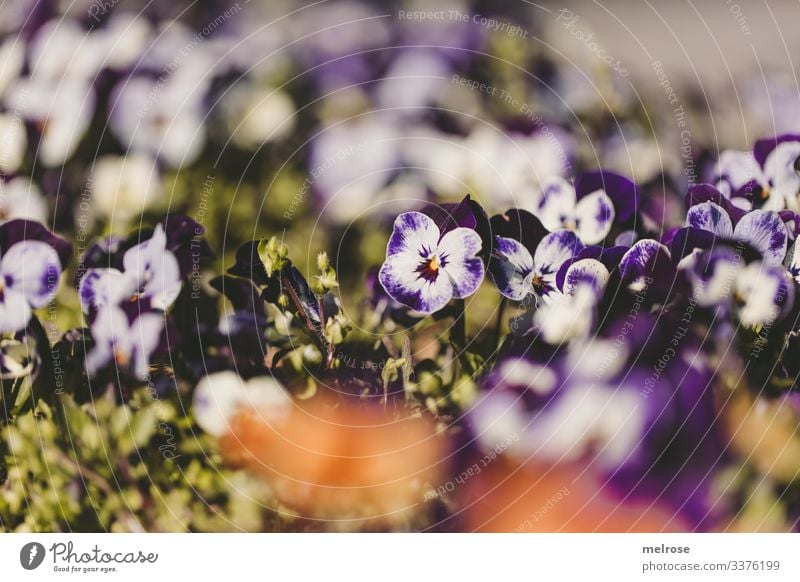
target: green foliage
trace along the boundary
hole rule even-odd
[[[0,531],[80,531],[263,531],[277,528],[278,519],[270,500],[270,491],[259,481],[223,467],[212,439],[197,429],[174,400],[155,400],[145,391],[137,394],[129,404],[118,404],[110,397],[96,398],[92,404],[77,405],[70,396],[60,395],[52,408],[40,401],[35,412],[19,416],[0,431],[0,479]]]

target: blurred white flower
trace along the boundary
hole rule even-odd
[[[18,37],[8,37],[0,46],[0,97],[2,97],[7,89],[19,76],[24,65],[25,51],[25,45],[23,40]]]
[[[25,177],[18,176],[6,182],[0,181],[0,220],[7,220],[19,218],[32,220],[44,224],[48,223],[48,206],[38,186]]]
[[[94,111],[96,101],[94,91],[86,81],[76,78],[66,78],[59,82],[55,82],[39,78],[26,78],[17,83],[7,95],[7,105],[26,119],[35,122],[41,134],[41,139],[37,149],[36,156],[39,162],[46,167],[55,167],[61,165],[71,157],[89,125]]]
[[[27,145],[27,138],[24,125],[20,119],[10,116],[6,114],[0,113],[0,172],[7,174],[14,174],[19,168],[23,159]]]
[[[139,216],[149,207],[157,201],[161,193],[161,184],[159,172],[152,158],[145,155],[133,154],[126,156],[105,156],[96,161],[91,179],[91,188],[94,211],[114,224],[122,225]]]
[[[133,152],[144,153],[161,160],[173,168],[191,164],[200,154],[207,138],[202,103],[204,88],[194,82],[173,76],[154,80],[143,77],[136,77],[122,81],[115,90],[111,100],[112,108],[110,120],[111,129],[124,146]],[[200,87],[200,92],[193,90]]]
[[[256,377],[246,381],[230,370],[211,374],[203,378],[196,387],[193,399],[193,408],[196,421],[203,430],[215,436],[223,436],[230,428],[230,421],[236,411],[245,408],[254,409],[271,421],[288,414],[291,401],[286,391],[280,383],[270,376]]]
[[[387,122],[384,116],[376,114],[339,123],[322,129],[313,142],[308,172],[315,191],[321,195],[325,206],[322,212],[326,219],[338,222],[347,222],[378,202],[379,194],[402,165],[399,128]]]
[[[145,53],[152,40],[152,27],[146,18],[133,12],[115,12],[103,28],[94,32],[93,43],[101,50],[105,57],[102,65],[107,68],[120,69],[136,64],[141,57]]]
[[[377,109],[394,109],[394,113],[406,117],[413,116],[420,117],[430,113],[427,107],[434,103],[443,90],[450,82],[450,65],[443,56],[431,50],[419,49],[402,52],[393,62],[377,89]]]
[[[98,35],[83,29],[76,20],[67,18],[49,20],[38,29],[29,46],[29,59],[32,77],[44,80],[59,81],[65,78],[82,79],[90,82],[102,67],[108,53],[102,47],[102,38]]]
[[[281,90],[268,87],[254,87],[244,84],[240,84],[232,89],[226,100],[224,107],[228,126],[234,142],[241,147],[247,149],[255,149],[267,142],[280,140],[291,134],[296,124],[295,114],[297,109],[288,94]]]

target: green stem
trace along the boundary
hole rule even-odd
[[[498,311],[494,333],[493,350],[495,351],[499,348],[501,340],[505,313],[508,301],[506,297],[502,296],[501,300],[498,307]]]
[[[466,323],[465,304],[464,299],[455,299],[455,310],[454,321],[451,330],[451,341],[459,351],[463,350],[466,346]]]

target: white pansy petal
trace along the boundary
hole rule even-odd
[[[162,256],[152,264],[152,272],[143,290],[143,295],[150,298],[153,307],[157,309],[166,310],[174,303],[180,293],[182,285],[180,269],[177,259],[171,252],[165,251]]]
[[[797,194],[800,190],[800,175],[794,167],[800,155],[800,142],[794,141],[789,141],[778,144],[767,157],[764,164],[764,174],[770,186],[770,200],[776,197],[781,203],[774,209],[779,210],[785,206],[791,209],[798,210]]]
[[[554,345],[566,343],[572,340],[586,337],[589,333],[593,324],[594,316],[593,309],[595,297],[593,291],[586,287],[579,287],[575,295],[551,294],[548,301],[539,306],[533,317],[534,325],[546,342]]]
[[[564,228],[575,228],[576,217],[576,194],[573,185],[561,177],[553,177],[543,181],[540,198],[538,202],[536,214],[547,229],[553,231]]]
[[[741,219],[734,229],[734,238],[748,243],[761,253],[764,261],[768,264],[778,265],[782,263],[785,257],[788,241],[788,236],[785,225],[777,212],[761,210],[756,209],[750,212]]]
[[[496,236],[495,252],[497,256],[492,258],[490,265],[490,273],[495,284],[504,296],[515,301],[519,301],[526,297],[531,291],[530,287],[525,285],[526,279],[533,269],[533,259],[526,247],[514,239]]]
[[[604,240],[612,228],[615,215],[613,203],[604,190],[598,190],[585,196],[576,205],[576,224],[578,236],[584,244],[597,244]]]
[[[89,375],[93,375],[116,360],[123,365],[128,363],[131,353],[131,340],[130,327],[127,316],[119,307],[109,306],[100,310],[91,325],[91,334],[96,346],[86,356],[86,368]]]
[[[736,191],[751,181],[756,181],[761,182],[763,179],[762,171],[757,161],[751,152],[747,151],[726,150],[721,153],[715,169],[714,173],[718,178],[727,183],[727,194],[730,195],[730,190]]]
[[[580,288],[587,288],[593,291],[598,299],[601,295],[610,276],[609,272],[603,263],[595,259],[583,259],[575,262],[566,270],[563,288],[563,293],[567,295],[575,295]]]
[[[445,234],[439,243],[437,254],[441,262],[441,267],[451,279],[453,287],[453,297],[464,298],[475,292],[482,281],[484,276],[484,268],[483,261],[477,255],[483,246],[479,235],[473,229],[458,227]]]
[[[722,247],[706,255],[698,255],[694,264],[688,265],[686,271],[692,285],[693,297],[700,306],[713,306],[726,303],[731,297],[739,271],[743,268],[743,260],[731,249]]]
[[[435,312],[444,307],[453,296],[454,289],[451,279],[440,267],[435,273],[425,274],[421,271],[425,261],[420,257],[414,257],[410,252],[402,252],[388,257],[381,267],[379,274],[379,281],[389,296],[416,311],[426,314]]]
[[[166,248],[166,237],[162,224],[157,224],[150,238],[132,247],[126,251],[123,257],[123,267],[125,272],[129,274],[143,274],[150,270],[152,264],[162,256]]]
[[[23,240],[13,245],[3,257],[0,265],[5,287],[23,294],[32,306],[36,308],[44,306],[55,296],[61,273],[61,265],[57,252],[49,245],[41,241]]]
[[[725,238],[731,238],[733,235],[733,226],[730,217],[725,209],[712,202],[705,202],[692,206],[687,212],[686,225],[690,227],[701,229],[711,232],[720,237]]]
[[[541,241],[537,247],[533,257],[534,261],[535,269],[539,274],[555,274],[562,264],[574,256],[585,247],[574,232],[567,230],[560,230],[546,235]]]
[[[158,346],[164,326],[164,316],[154,313],[146,313],[139,316],[133,323],[130,329],[131,339],[130,362],[133,371],[137,378],[145,380],[149,371],[149,358]]]
[[[412,253],[425,257],[429,256],[437,249],[440,236],[439,229],[431,218],[421,212],[406,212],[398,216],[394,222],[393,231],[387,246],[387,257],[402,253]]]
[[[124,299],[129,298],[134,292],[136,288],[136,281],[132,278],[127,276],[117,269],[109,268],[88,269],[82,278],[79,287],[80,302],[84,313],[89,313],[91,308],[98,309],[110,305],[115,305]]]
[[[793,285],[788,285],[784,269],[779,266],[772,266],[757,262],[749,264],[738,273],[736,280],[736,287],[737,297],[740,301],[739,318],[742,324],[747,326],[769,325],[780,315],[783,307],[790,306],[793,299]]]
[[[28,301],[24,294],[6,289],[3,293],[2,300],[0,300],[0,332],[16,332],[24,329],[27,325],[32,315],[32,311]]]

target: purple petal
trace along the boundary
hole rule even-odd
[[[778,145],[788,142],[796,142],[800,141],[800,135],[794,134],[784,134],[771,138],[767,138],[756,141],[753,150],[753,154],[758,163],[762,166],[764,166],[769,155]]]
[[[23,240],[44,242],[54,248],[58,254],[62,269],[67,265],[72,254],[72,244],[62,238],[55,235],[42,225],[36,222],[22,219],[16,219],[3,223],[0,227],[0,255],[7,253],[11,247]]]
[[[493,258],[490,264],[490,273],[495,284],[504,296],[515,301],[520,301],[530,293],[531,289],[525,286],[524,282],[529,273],[533,270],[533,259],[527,249],[514,239],[496,236],[495,253],[498,258]]]
[[[423,213],[413,211],[401,214],[395,220],[391,237],[387,246],[387,258],[402,253],[407,253],[422,257],[430,256],[437,248],[440,236],[440,231],[431,218]]]
[[[734,228],[734,238],[748,243],[762,254],[764,261],[769,264],[781,264],[787,251],[788,234],[780,216],[777,212],[767,211],[756,209],[745,215]]]
[[[645,239],[638,242],[625,253],[620,264],[620,271],[624,281],[628,284],[631,289],[637,291],[650,287],[655,280],[663,287],[671,285],[671,281],[665,279],[672,273],[670,253],[666,246],[652,239]]]
[[[464,298],[475,292],[484,278],[484,270],[483,261],[477,256],[482,248],[481,237],[473,229],[458,227],[444,235],[438,245],[438,255],[441,261],[441,267],[450,278],[453,286],[453,295],[458,298]]]
[[[182,285],[180,267],[174,254],[166,249],[167,239],[162,225],[158,223],[151,238],[131,248],[124,253],[123,262],[126,276],[134,279],[141,295],[150,299],[153,306],[158,309],[166,310],[178,297]]]
[[[580,199],[577,205],[577,229],[580,240],[586,244],[597,244],[604,240],[610,231],[614,220],[614,208],[611,200],[603,190],[598,190]]]
[[[698,204],[705,202],[712,202],[723,208],[726,211],[734,225],[743,217],[746,211],[733,205],[729,199],[722,194],[719,190],[708,184],[700,184],[689,187],[686,197],[686,207],[690,208]]]
[[[26,240],[13,245],[3,257],[0,263],[0,273],[3,277],[6,288],[23,294],[34,308],[43,307],[55,296],[61,273],[61,265],[57,252],[48,244],[38,241]]]
[[[548,233],[548,231],[537,217],[525,210],[511,209],[501,215],[496,215],[491,218],[490,225],[492,234],[498,236],[506,238],[510,238],[520,242],[531,252],[536,248],[541,241]]]
[[[713,247],[718,240],[715,234],[707,230],[688,227],[677,230],[669,245],[671,255],[676,263],[691,253],[696,249],[708,249]]]
[[[478,228],[479,217],[483,220],[488,220],[482,207],[468,195],[461,202],[437,205],[432,203],[421,211],[434,221],[442,236],[455,228],[460,227],[469,228],[474,230]]]
[[[640,206],[640,192],[636,184],[627,177],[605,170],[597,170],[584,173],[577,177],[574,185],[578,200],[598,190],[603,190],[612,201],[617,221],[623,223],[633,218]]]
[[[537,215],[548,230],[553,231],[565,228],[576,228],[576,195],[573,186],[561,177],[552,177],[542,183],[541,196],[537,206]]]

